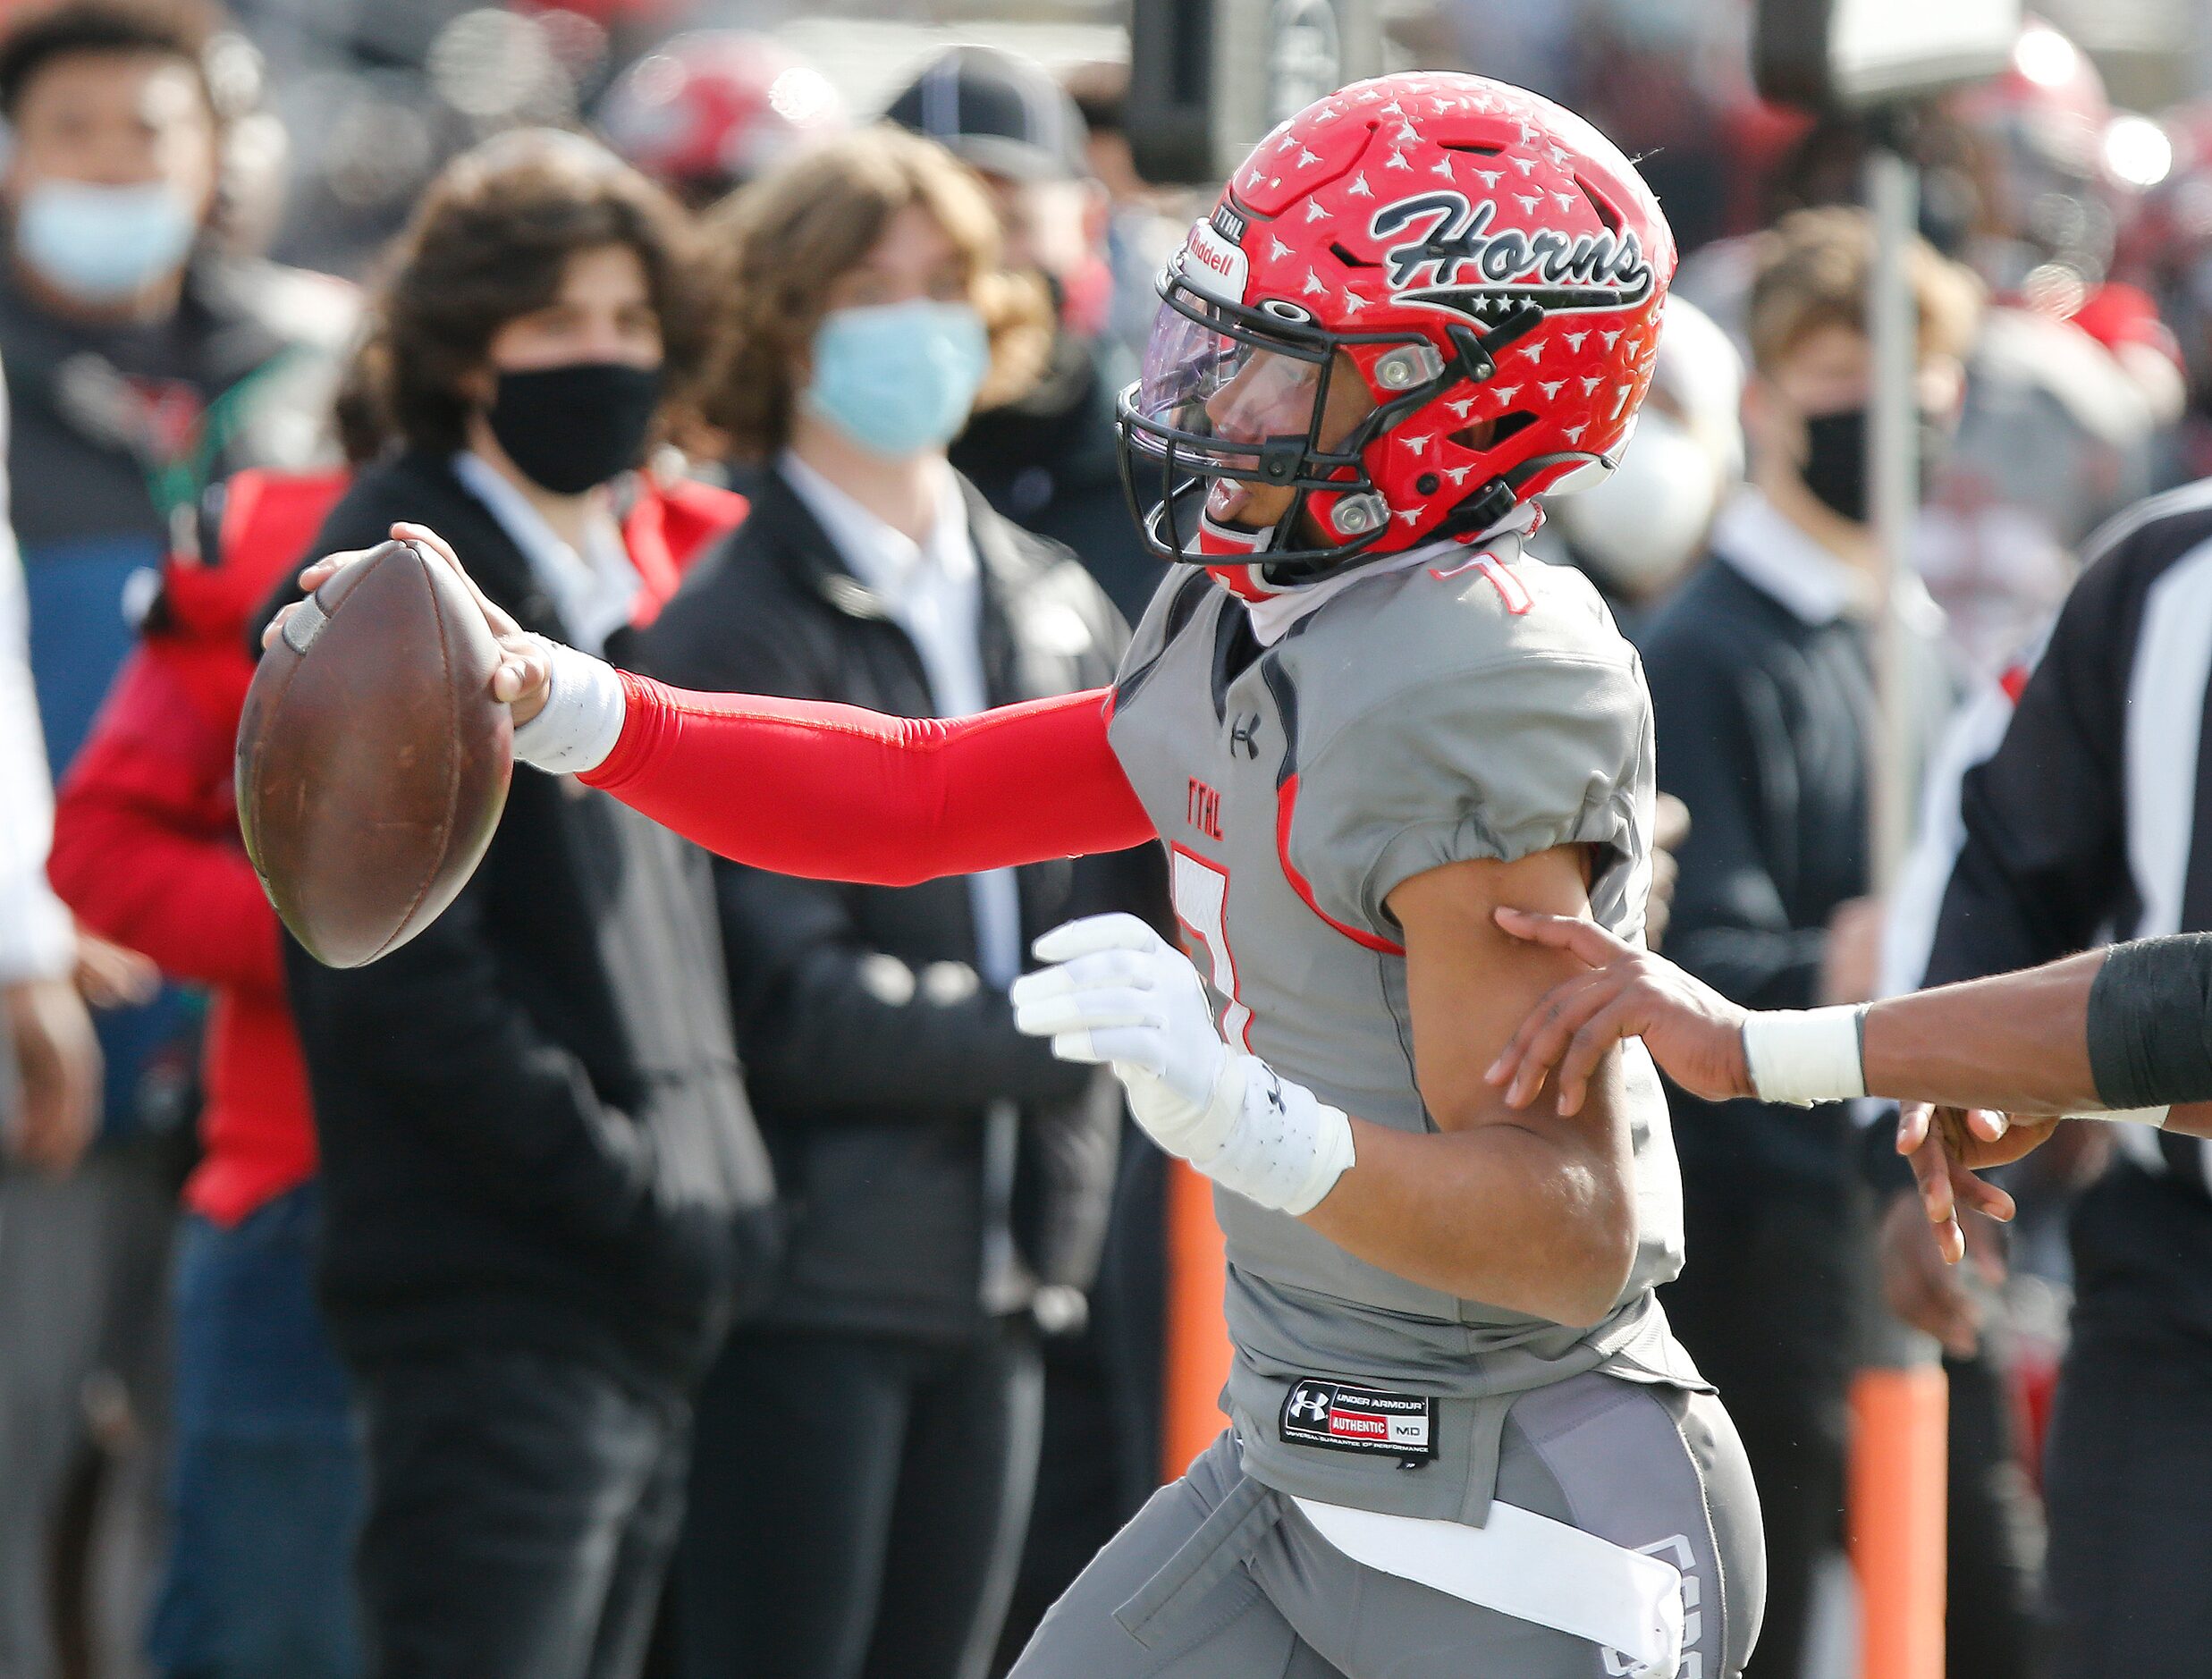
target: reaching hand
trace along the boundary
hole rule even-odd
[[[73,978],[78,991],[90,1008],[104,1009],[146,1004],[154,999],[161,986],[159,968],[140,953],[97,936],[80,926],[77,931],[77,960]]]
[[[1125,913],[1086,917],[1056,928],[1035,941],[1035,956],[1055,965],[1022,976],[1010,989],[1017,1028],[1032,1036],[1051,1037],[1055,1055],[1070,1062],[1110,1063],[1128,1091],[1135,1117],[1165,1150],[1203,1164],[1219,1152],[1237,1116],[1237,1105],[1216,1099],[1231,1053],[1214,1027],[1211,1003],[1195,966],[1142,921]]]
[[[1946,1263],[1956,1264],[1968,1249],[1957,1214],[1962,1204],[1999,1221],[2009,1221],[2017,1211],[2010,1194],[1977,1177],[1976,1171],[2011,1163],[2047,1140],[2059,1122],[2056,1118],[2015,1119],[1990,1110],[1934,1107],[1923,1102],[1901,1103],[1896,1147],[1912,1162],[1925,1220],[1934,1229],[1938,1248]]]
[[[550,681],[550,660],[544,642],[524,631],[512,616],[488,598],[469,576],[451,545],[426,527],[401,521],[391,527],[392,538],[415,542],[452,567],[476,601],[502,654],[491,679],[494,696],[509,704],[517,727],[529,721],[545,705]],[[342,570],[366,558],[370,549],[333,553],[311,563],[299,575],[300,586],[309,595]],[[271,645],[291,613],[298,610],[297,603],[283,608],[264,632],[263,646]]]
[[[1553,988],[1523,1023],[1485,1076],[1490,1084],[1506,1086],[1507,1105],[1525,1109],[1556,1070],[1558,1109],[1565,1116],[1579,1111],[1591,1077],[1606,1051],[1623,1038],[1641,1037],[1659,1066],[1684,1089],[1713,1101],[1753,1094],[1743,1041],[1744,1011],[1667,959],[1627,943],[1591,922],[1501,907],[1495,914],[1499,924],[1515,937],[1566,950],[1591,969]]]
[[[4,1141],[7,1152],[33,1168],[61,1177],[72,1170],[98,1128],[104,1066],[100,1048],[83,1002],[71,980],[29,981],[0,991],[0,1029],[11,1036],[21,1089],[20,1110]]]
[[[1977,1349],[1981,1317],[1980,1304],[1955,1267],[1955,1260],[1946,1256],[1912,1197],[1900,1192],[1882,1219],[1878,1242],[1878,1268],[1886,1304],[1900,1320],[1937,1338],[1953,1358],[1971,1358]],[[1972,1253],[1985,1278],[1993,1284],[2003,1279],[2003,1259],[1994,1227],[1985,1219],[1969,1219],[1964,1250]]]

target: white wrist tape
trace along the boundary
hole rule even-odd
[[[548,773],[581,773],[598,767],[612,753],[621,735],[626,709],[623,689],[612,666],[581,651],[539,637],[549,655],[551,675],[546,703],[535,717],[513,731],[514,757]]]
[[[1772,1103],[1809,1106],[1866,1096],[1862,1048],[1864,1006],[1837,1006],[1806,1011],[1752,1012],[1742,1028],[1748,1070],[1759,1099]]]
[[[2144,1125],[2155,1128],[2165,1128],[2172,1110],[2168,1105],[2118,1110],[2096,1109],[2066,1115],[2070,1118],[2115,1123]]]
[[[1302,1216],[1321,1202],[1356,1160],[1348,1117],[1301,1085],[1284,1081],[1257,1058],[1244,1053],[1228,1056],[1203,1120],[1190,1128],[1191,1162],[1200,1172],[1260,1205]]]

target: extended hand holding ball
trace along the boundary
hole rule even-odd
[[[510,785],[513,715],[543,703],[544,650],[476,589],[443,541],[421,527],[401,526],[378,548],[320,560],[301,576],[310,597],[280,613],[265,637],[265,653],[242,712],[236,748],[236,801],[248,852],[279,915],[310,954],[331,966],[359,966],[390,952],[432,924],[468,882],[494,832]]]

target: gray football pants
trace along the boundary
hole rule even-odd
[[[1355,1563],[1324,1541],[1290,1500],[1245,1478],[1235,1443],[1226,1432],[1110,1542],[1044,1619],[1011,1679],[1619,1679],[1630,1666],[1588,1641],[1494,1611]],[[1591,1373],[1533,1392],[1516,1402],[1504,1427],[1498,1498],[1676,1563],[1684,1575],[1685,1647],[1677,1679],[1736,1679],[1756,1637],[1763,1595],[1763,1557],[1756,1491],[1736,1433],[1717,1399]],[[1211,1518],[1220,1541],[1198,1539]]]

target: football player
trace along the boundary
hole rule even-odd
[[[1024,1679],[1271,1675],[1529,1679],[1740,1672],[1758,1626],[1763,1581],[1756,1497],[1735,1433],[1652,1295],[1681,1266],[1679,1188],[1662,1093],[1640,1047],[1608,1050],[1577,1112],[1511,1108],[1482,1075],[1531,1007],[1577,966],[1568,953],[1508,937],[1492,914],[1508,903],[1589,918],[1632,943],[1642,939],[1653,806],[1651,717],[1638,660],[1581,575],[1523,560],[1542,500],[1610,471],[1649,384],[1676,249],[1659,205],[1619,149],[1572,113],[1516,89],[1466,75],[1418,72],[1355,84],[1308,108],[1262,140],[1168,268],[1144,375],[1120,401],[1125,471],[1152,545],[1171,564],[1112,688],[949,721],[908,721],[806,702],[682,693],[521,636],[488,607],[525,760],[580,776],[722,854],[775,871],[891,883],[1161,840],[1194,962],[1129,916],[1096,917],[1047,932],[1012,996],[1019,1025],[1070,1059],[1110,1063],[1150,1135],[1212,1178],[1228,1248],[1228,1429],[1105,1549],[1046,1619],[1015,1672]]]

